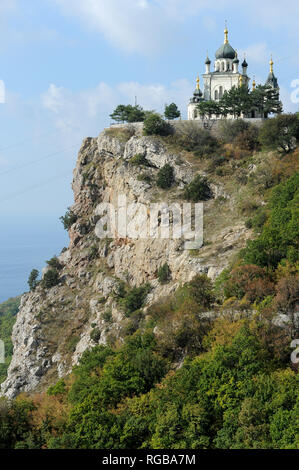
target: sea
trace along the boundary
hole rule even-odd
[[[45,225],[37,230],[33,226],[21,227],[9,227],[0,229],[0,303],[28,291],[28,278],[32,269],[37,269],[41,272],[42,268],[46,265],[46,261],[55,255],[59,255],[62,249],[69,244],[68,235],[60,226],[56,225],[52,227]]]

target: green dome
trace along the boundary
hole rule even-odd
[[[194,92],[194,95],[197,96],[202,96],[203,94],[201,90],[200,89],[196,89]]]
[[[217,50],[216,55],[216,59],[224,59],[222,58],[229,59],[234,59],[236,55],[236,53],[235,51],[229,43],[225,44],[224,44]]]

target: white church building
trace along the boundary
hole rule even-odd
[[[197,120],[201,119],[197,109],[198,104],[202,101],[218,101],[222,98],[225,91],[229,91],[231,88],[243,85],[249,86],[250,79],[247,73],[248,69],[248,64],[245,57],[240,70],[240,63],[237,52],[229,43],[228,38],[228,30],[226,25],[224,33],[225,34],[224,43],[217,51],[215,55],[214,71],[211,71],[211,60],[207,57],[205,64],[205,74],[203,74],[204,91],[202,92],[200,88],[200,80],[197,76],[197,85],[192,98],[190,100],[188,107],[188,120]],[[271,56],[270,67],[270,72],[266,84],[271,86],[279,92],[278,82],[273,71],[273,61]],[[260,118],[264,117],[259,115],[253,110],[250,116],[243,117]],[[255,90],[256,84],[254,79],[251,87]],[[233,118],[233,116],[228,116],[228,118]],[[221,117],[214,116],[216,119]]]

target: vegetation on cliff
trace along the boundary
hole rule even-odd
[[[259,140],[259,132],[242,121],[224,124],[217,138],[184,126],[176,135],[158,137],[171,148],[181,149],[186,159],[204,165],[208,178],[197,178],[187,187],[186,200],[204,200],[212,196],[209,180],[222,179],[239,188],[239,199],[234,200],[235,207],[252,236],[247,245],[213,283],[205,274],[198,274],[189,282],[185,282],[171,295],[145,308],[145,301],[151,290],[148,284],[133,286],[121,281],[113,294],[127,321],[125,329],[120,325],[121,337],[107,346],[99,345],[84,353],[78,366],[44,393],[28,396],[24,394],[12,401],[0,400],[0,448],[61,448],[130,449],[134,448],[247,449],[294,449],[299,447],[298,408],[299,404],[298,369],[291,362],[291,341],[298,336],[298,319],[296,315],[299,279],[298,248],[298,151],[265,153],[267,145]],[[162,264],[156,274],[159,285],[169,284],[172,274],[169,264]],[[130,167],[146,166],[147,161],[140,153]],[[95,344],[101,333],[95,322],[91,335]],[[221,195],[217,199],[217,216],[223,210]],[[177,190],[172,180],[162,191]],[[111,312],[106,310],[105,323],[111,322]],[[49,264],[52,269],[59,269],[54,258]],[[201,156],[199,141],[208,150]],[[166,176],[172,175],[168,168]]]
[[[0,305],[0,340],[4,341],[5,349],[5,364],[0,364],[0,384],[5,380],[8,366],[10,362],[12,355],[13,351],[13,347],[11,339],[12,330],[16,317],[20,303],[20,297],[16,297],[8,300]]]

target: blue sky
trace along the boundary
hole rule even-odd
[[[11,0],[0,3],[0,80],[4,81],[6,89],[6,103],[0,105],[0,218],[2,226],[0,243],[13,244],[12,238],[8,234],[16,230],[21,241],[23,235],[40,233],[44,240],[44,248],[40,250],[40,265],[53,254],[49,249],[58,251],[65,245],[66,240],[58,218],[72,202],[71,180],[77,154],[82,138],[96,135],[110,123],[109,115],[118,103],[134,103],[136,95],[140,104],[146,108],[162,111],[165,103],[176,101],[186,116],[186,106],[195,86],[196,73],[204,73],[204,63],[207,49],[211,60],[223,40],[224,21],[228,20],[230,44],[242,55],[246,51],[250,77],[255,75],[258,82],[264,81],[269,71],[269,58],[272,53],[286,111],[297,111],[299,105],[291,102],[292,82],[299,79],[298,25],[299,3],[293,0],[286,3],[276,0],[250,1],[194,0]],[[1,264],[0,258],[0,300],[1,296]],[[31,255],[28,251],[28,269]],[[16,284],[16,290],[22,288]]]

